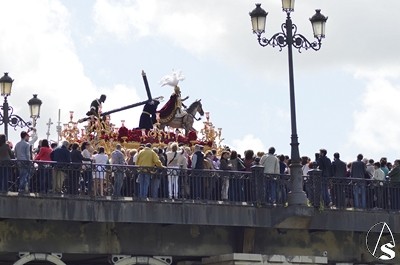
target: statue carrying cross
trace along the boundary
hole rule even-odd
[[[116,109],[104,112],[99,113],[98,115],[102,117],[121,111],[133,108],[139,106],[144,105],[154,100],[151,95],[151,94],[147,79],[146,74],[143,70],[142,72],[142,75],[146,91],[148,99],[144,101],[136,103],[126,106]],[[90,117],[84,117],[86,118],[79,119],[78,122],[79,123],[84,122],[90,119]],[[105,99],[105,94],[104,96],[104,101]]]

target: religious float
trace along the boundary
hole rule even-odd
[[[216,128],[214,124],[210,121],[210,112],[204,112],[202,106],[201,100],[196,100],[187,107],[183,103],[187,98],[181,99],[180,89],[177,83],[184,79],[180,72],[174,72],[170,75],[162,78],[161,85],[169,85],[174,88],[174,92],[162,108],[156,110],[164,97],[152,98],[148,84],[146,74],[142,72],[143,79],[148,97],[146,101],[140,102],[117,109],[105,112],[101,110],[102,104],[105,100],[105,95],[93,101],[87,117],[74,121],[74,112],[70,111],[69,121],[61,126],[61,121],[57,127],[58,141],[65,140],[71,143],[75,142],[80,143],[87,141],[91,143],[95,148],[103,146],[109,155],[119,142],[126,149],[136,149],[147,143],[151,143],[153,147],[166,148],[170,143],[175,142],[192,148],[197,144],[204,146],[204,150],[216,149],[218,153],[223,149],[222,142],[222,128]],[[139,127],[130,129],[125,126],[125,120],[121,120],[121,123],[119,127],[112,123],[110,114],[139,106],[143,106],[143,110],[139,120]],[[201,116],[205,115],[206,120],[203,123],[203,127],[198,131],[192,127],[195,120],[200,120],[200,118],[196,118],[197,113]]]

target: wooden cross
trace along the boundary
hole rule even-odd
[[[45,124],[48,126],[48,129],[46,133],[47,137],[47,140],[49,140],[50,132],[50,128],[53,123],[52,121],[51,123],[51,119],[50,117],[48,123]]]

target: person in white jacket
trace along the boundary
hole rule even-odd
[[[169,199],[175,198],[176,199],[178,198],[179,186],[179,177],[181,169],[187,169],[187,161],[184,155],[183,154],[182,150],[179,149],[177,143],[173,143],[172,145],[171,143],[171,151],[166,152],[167,160],[167,164],[168,186]]]
[[[279,159],[274,155],[275,151],[275,147],[270,147],[268,153],[263,155],[260,160],[260,165],[264,167],[264,174],[267,174],[267,180],[266,187],[268,187],[266,198],[269,202],[275,205],[276,204],[277,184],[277,177],[280,173]]]

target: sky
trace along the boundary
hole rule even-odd
[[[108,96],[102,110],[111,110],[146,100],[147,96],[141,74],[142,70],[146,72],[153,97],[163,96],[167,100],[173,91],[172,87],[159,85],[161,78],[175,70],[181,70],[186,79],[179,83],[183,97],[189,96],[188,103],[201,98],[204,110],[210,112],[210,121],[218,128],[222,128],[223,143],[243,154],[244,150],[265,151],[273,145],[277,154],[290,154],[290,141],[291,131],[287,50],[260,46],[252,32],[249,13],[255,8],[255,1],[209,0],[86,0],[11,0],[2,2],[2,14],[0,18],[0,71],[7,72],[14,79],[12,94],[7,98],[15,113],[29,121],[28,101],[35,93],[43,102],[37,126],[39,138],[57,139],[56,127],[60,110],[62,124],[69,121],[69,111],[74,111],[74,121],[84,117],[92,100],[104,93]],[[312,157],[322,148],[327,149],[329,158],[338,151],[344,161],[353,161],[359,153],[376,160],[386,156],[390,162],[400,157],[400,107],[400,66],[398,44],[400,40],[400,32],[395,21],[400,5],[398,0],[375,1],[371,0],[309,0],[296,2],[292,18],[300,33],[311,41],[313,37],[310,18],[318,8],[328,19],[321,50],[293,51],[297,125],[300,155]],[[279,32],[286,18],[278,0],[258,1],[268,13],[265,38]],[[119,127],[123,119],[128,128],[137,128],[142,107],[111,114],[111,121]],[[9,128],[9,139],[16,143],[22,130]],[[194,126],[202,129],[204,118]],[[48,132],[49,118],[53,122]],[[5,132],[1,124],[0,133]]]

